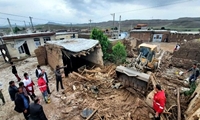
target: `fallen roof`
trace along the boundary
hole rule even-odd
[[[37,33],[32,33],[20,34],[6,35],[2,36],[3,40],[9,40],[16,39],[25,38],[34,37],[47,36],[53,35],[56,33],[52,32],[41,32]]]
[[[63,40],[51,41],[47,41],[48,44],[54,44],[60,46],[61,46],[67,50],[73,52],[80,52],[86,50],[87,50],[96,46],[99,42],[98,40],[90,39],[76,38],[78,39],[67,39]]]

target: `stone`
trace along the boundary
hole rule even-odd
[[[86,118],[90,116],[93,112],[93,110],[88,108],[86,108],[81,112],[81,116],[84,118]]]

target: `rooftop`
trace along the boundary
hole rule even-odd
[[[34,37],[47,36],[53,35],[56,33],[52,32],[39,32],[37,33],[33,33],[19,34],[6,35],[2,36],[3,40],[17,39],[24,38]]]
[[[73,52],[79,52],[87,50],[96,46],[99,42],[98,40],[90,39],[76,38],[78,39],[69,39],[54,41],[47,41],[48,44],[54,44],[60,46],[61,46],[67,50]]]
[[[77,34],[77,32],[57,32],[56,35],[64,35],[73,34]]]
[[[170,32],[167,30],[153,30],[141,29],[135,29],[137,30],[132,30],[129,32]]]

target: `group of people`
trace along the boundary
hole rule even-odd
[[[12,100],[15,104],[15,106],[14,110],[20,113],[24,113],[23,114],[26,120],[47,120],[47,118],[45,114],[44,113],[43,108],[40,104],[40,98],[35,95],[34,86],[35,84],[31,78],[28,74],[29,73],[24,73],[24,79],[22,80],[18,75],[17,69],[16,68],[12,61],[11,63],[12,69],[12,73],[14,74],[17,79],[17,80],[19,83],[19,87],[16,86],[14,81],[10,81],[8,91],[10,96],[11,102]],[[35,71],[35,74],[37,78],[37,85],[42,94],[43,98],[46,103],[50,103],[50,101],[49,97],[51,93],[48,84],[49,82],[47,74],[43,69],[41,69],[40,65],[38,65]],[[60,71],[60,69],[66,68],[68,66],[61,67],[60,68],[58,64],[56,67],[56,70],[54,71],[56,76],[56,84],[57,92],[59,92],[59,82],[62,90],[63,89],[64,89],[62,82],[62,75]],[[0,81],[0,99],[2,99],[3,105],[6,103],[2,92],[2,84]],[[30,97],[33,102],[31,104],[29,97]]]

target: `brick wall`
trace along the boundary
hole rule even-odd
[[[152,37],[152,33],[150,32],[130,32],[130,37],[139,39],[143,41],[144,42],[150,42],[150,41]]]
[[[185,34],[175,33],[171,33],[169,36],[169,42],[180,42],[184,40],[185,39],[188,41],[196,39],[199,39],[200,38],[200,34]]]
[[[47,57],[46,50],[44,46],[40,46],[34,51],[38,61],[39,66],[40,65],[47,65]]]

